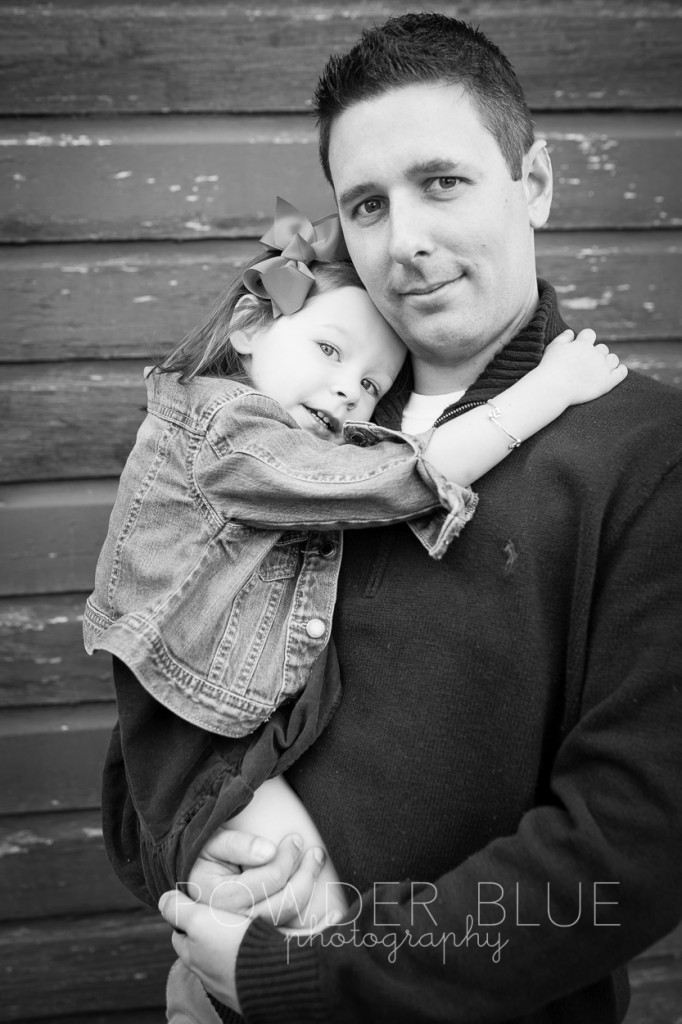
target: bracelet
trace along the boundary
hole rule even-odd
[[[509,450],[513,450],[521,446],[522,441],[509,432],[499,420],[502,412],[489,400],[485,403],[490,406],[492,411],[490,412],[488,417],[490,421],[510,439],[508,447]]]

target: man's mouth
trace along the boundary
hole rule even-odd
[[[399,295],[404,296],[428,296],[436,294],[451,284],[460,279],[463,275],[461,274],[455,277],[430,283],[424,283],[419,285],[409,286],[399,290]]]
[[[309,407],[305,405],[303,406],[310,415],[313,422],[317,429],[330,434],[337,434],[340,429],[340,424],[338,420],[330,414],[322,410]]]

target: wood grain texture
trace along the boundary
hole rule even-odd
[[[170,929],[154,910],[3,926],[0,930],[0,976],[3,994],[3,1021],[17,1021],[27,1019],[53,1020],[60,1015],[156,1007],[164,1003],[165,978],[175,957],[169,939]]]
[[[26,371],[22,366],[5,366],[0,385],[0,437],[4,428],[1,480],[52,480],[119,475],[129,453],[146,408],[146,393],[142,373],[144,364],[131,361],[124,363],[102,363],[44,364]]]
[[[338,4],[332,0],[300,0],[292,6],[270,2],[256,6],[207,0],[192,5],[175,2],[79,2],[61,0],[51,3],[13,3],[0,7],[2,110],[11,113],[120,112],[305,110],[329,52],[344,52],[356,41],[363,28],[405,11],[405,4],[390,0]],[[678,3],[653,0],[646,5],[628,0],[523,2],[488,2],[438,4],[438,11],[475,22],[504,50],[518,72],[532,108],[664,108],[680,106],[679,50],[682,36]],[[415,0],[410,9],[432,9],[432,5]]]
[[[0,793],[0,816],[47,811],[98,808],[100,803],[102,769],[110,734],[116,719],[115,706],[100,704],[53,708],[5,709],[0,719],[0,778],[4,779]]]
[[[62,360],[146,358],[152,362],[171,349],[227,287],[247,257],[259,250],[256,242],[212,241],[191,243],[36,245],[0,248],[0,276],[5,296],[0,334],[0,362],[58,361]],[[542,232],[537,236],[538,272],[556,285],[564,314],[569,320],[591,325],[605,341],[682,339],[682,310],[678,301],[678,283],[682,277],[682,232]]]
[[[0,921],[26,921],[69,914],[92,914],[120,910],[139,909],[141,905],[117,879],[105,854],[99,811],[76,811],[71,813],[10,816],[0,818]]]
[[[103,1013],[70,1014],[66,1016],[50,1016],[50,1024],[163,1024],[165,1017],[165,1006],[160,1001],[157,1006],[149,1009],[139,1008],[133,1008],[119,1012]],[[159,1000],[163,998],[163,988],[160,988]],[[143,962],[144,950],[140,954],[140,962]]]
[[[629,969],[632,996],[629,1010],[623,1024],[682,1024],[682,957],[661,959],[658,963],[652,957],[635,961]]]
[[[102,651],[90,658],[85,652],[82,636],[82,618],[86,595],[60,594],[56,596],[16,598],[0,598],[0,708],[111,702],[114,696],[110,657]],[[38,557],[35,548],[38,538],[35,532],[32,536],[33,554],[25,543],[22,547],[35,564],[34,591],[41,591],[44,586],[44,574],[39,569],[46,559]],[[97,551],[91,551],[83,562],[83,574],[92,579]],[[5,575],[0,561],[0,576],[5,586],[11,586],[11,577],[18,575],[18,587],[26,586],[26,580],[18,573]],[[56,589],[63,590],[65,580],[53,577]],[[45,517],[45,529],[51,521]]]
[[[260,237],[272,218],[275,194],[283,195],[315,219],[333,209],[331,192],[318,166],[317,149],[312,120],[300,117],[263,118],[149,117],[114,121],[19,119],[0,123],[0,242]],[[677,169],[682,158],[682,115],[678,113],[616,114],[574,114],[545,115],[538,119],[538,134],[547,139],[555,170],[556,186],[551,221],[552,229],[671,227],[682,224],[682,200]]]
[[[0,535],[4,539],[0,549],[0,594],[48,593],[90,590],[94,584],[94,564],[106,534],[115,489],[110,482],[89,481],[76,487],[70,482],[12,487],[0,487]],[[73,630],[76,624],[70,616],[66,628]],[[29,619],[27,630],[32,630]]]
[[[147,1009],[133,1008],[121,1012],[80,1014],[54,1017],[50,1016],[50,1024],[163,1024],[165,1017],[165,1009],[164,1004],[160,1002],[156,1007]],[[142,961],[144,954],[143,951],[140,955],[140,963]],[[159,997],[163,997],[163,988]]]

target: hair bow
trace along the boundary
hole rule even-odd
[[[313,223],[285,199],[277,197],[273,225],[260,241],[270,249],[279,250],[281,254],[262,260],[244,272],[243,282],[249,292],[259,297],[271,299],[274,317],[295,312],[301,309],[314,282],[314,277],[308,266],[312,261],[325,262],[348,258],[338,216],[333,213]]]

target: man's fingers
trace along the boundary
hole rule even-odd
[[[278,850],[275,844],[262,837],[238,830],[233,830],[227,827],[222,827],[216,831],[203,848],[201,856],[230,863],[242,868],[259,866],[265,864],[273,858]]]
[[[297,867],[301,858],[303,843],[300,836],[292,835],[284,838],[280,843],[272,860],[262,866],[250,868],[239,876],[239,881],[250,889],[255,904],[283,889]]]
[[[318,847],[307,851],[283,888],[271,895],[267,895],[261,902],[254,907],[253,916],[269,918],[277,926],[303,927],[307,907],[324,863],[324,853]]]
[[[163,893],[159,900],[158,908],[164,920],[174,928],[182,932],[187,932],[193,916],[196,912],[197,904],[187,895],[177,890],[173,890]]]

